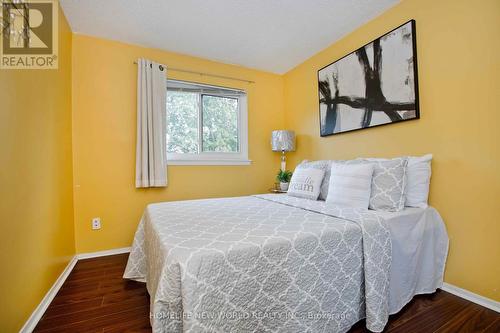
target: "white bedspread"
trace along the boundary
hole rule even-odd
[[[389,308],[390,314],[398,313],[415,295],[420,294],[432,293],[442,286],[449,241],[445,226],[442,219],[437,210],[432,207],[424,208],[408,208],[400,212],[376,212],[385,219],[390,230],[392,243],[392,258],[389,295]]]
[[[280,332],[345,332],[356,322],[366,316],[368,329],[378,332],[384,328],[389,313],[407,301],[405,291],[398,291],[396,302],[392,301],[393,288],[390,284],[394,271],[391,267],[392,256],[391,237],[396,233],[389,227],[391,218],[374,212],[326,206],[323,202],[295,198],[283,195],[258,195],[260,196],[158,203],[148,206],[138,227],[124,277],[145,282],[151,297],[151,321],[154,332],[227,332],[275,331]],[[418,237],[417,232],[408,227],[399,233]],[[408,295],[423,288],[416,283]]]

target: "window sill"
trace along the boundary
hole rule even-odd
[[[250,160],[180,160],[176,159],[178,160],[167,160],[167,165],[209,165],[222,166],[231,165],[235,166],[240,165],[249,165],[253,162]]]

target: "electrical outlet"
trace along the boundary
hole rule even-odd
[[[101,229],[101,219],[98,217],[92,219],[92,228],[93,230],[97,230]]]

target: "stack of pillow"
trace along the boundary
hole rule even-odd
[[[315,200],[326,200],[327,203],[357,208],[396,212],[402,210],[406,207],[412,207],[427,208],[431,171],[432,154],[419,157],[402,157],[390,159],[360,158],[353,160],[337,160],[303,161],[294,171],[287,195]]]

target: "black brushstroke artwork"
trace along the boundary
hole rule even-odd
[[[415,34],[415,21],[412,20],[346,56],[318,71],[321,136],[329,135],[406,120],[419,118]],[[357,96],[349,91],[343,91],[342,86],[347,90],[364,92],[364,96]],[[399,97],[399,100],[387,99],[387,94],[393,97]],[[383,59],[386,53],[389,59]],[[359,82],[361,77],[363,82]],[[386,84],[388,88],[384,89]]]

